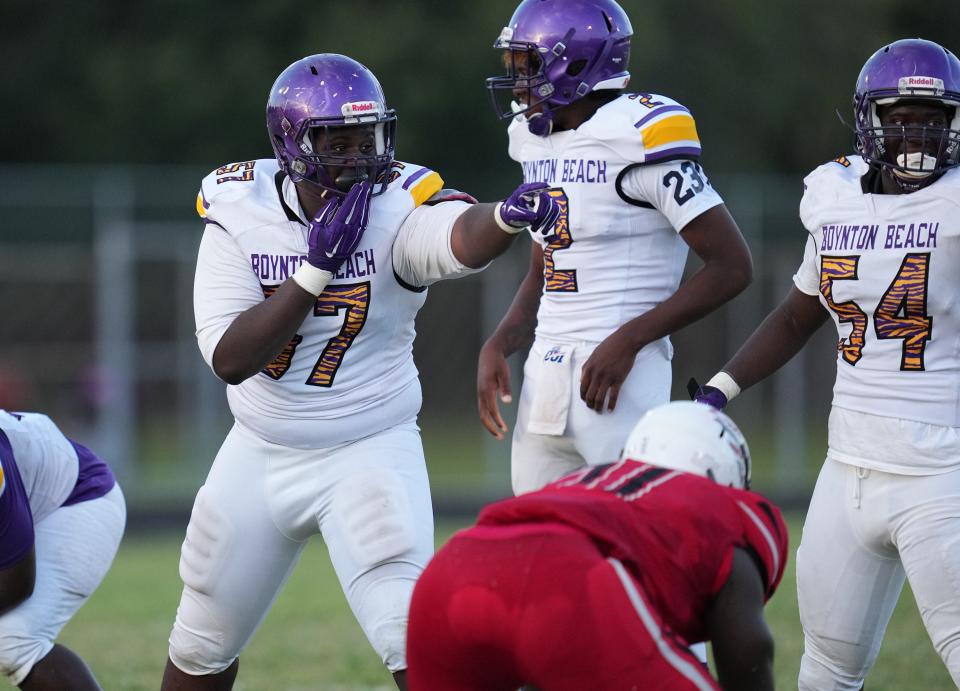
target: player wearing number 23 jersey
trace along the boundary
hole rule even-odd
[[[612,0],[571,3],[557,0],[523,0],[496,41],[509,74],[487,80],[493,95],[505,93],[513,102],[498,111],[509,123],[509,156],[520,165],[525,180],[547,183],[562,212],[552,234],[534,237],[528,274],[506,316],[481,351],[478,381],[480,420],[498,438],[506,431],[495,399],[510,392],[505,357],[533,343],[526,364],[511,452],[514,492],[530,491],[586,463],[595,464],[615,458],[634,421],[647,409],[670,400],[672,347],[668,335],[713,310],[741,291],[751,279],[750,255],[738,229],[700,163],[701,145],[693,115],[686,106],[661,94],[625,92],[632,28],[622,8]],[[704,261],[704,268],[680,285],[689,247]]]
[[[163,690],[230,688],[238,670],[238,655],[258,627],[310,537],[321,532],[338,577],[360,625],[400,687],[404,688],[406,615],[413,584],[433,550],[433,528],[429,486],[416,420],[422,397],[412,354],[415,318],[431,283],[477,271],[508,247],[519,231],[544,225],[557,211],[542,186],[523,185],[500,204],[478,204],[469,196],[442,189],[441,176],[425,167],[394,160],[396,117],[371,71],[345,55],[319,54],[295,62],[278,77],[268,100],[266,123],[277,158],[224,165],[203,180],[196,207],[206,225],[198,256],[194,300],[201,355],[227,386],[227,396],[235,421],[196,499],[181,554],[180,573],[185,586],[171,636]]]
[[[885,628],[907,577],[928,633],[957,686],[960,682],[960,508],[960,192],[960,60],[936,43],[917,39],[898,41],[879,50],[862,68],[854,98],[859,155],[844,156],[821,166],[807,177],[799,215],[810,236],[792,290],[728,364],[699,392],[698,399],[720,405],[785,363],[823,322],[831,318],[837,329],[837,375],[829,420],[828,453],[813,495],[797,557],[798,600],[806,640],[798,687],[804,691],[857,690],[876,658]]]

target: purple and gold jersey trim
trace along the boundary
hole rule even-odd
[[[645,159],[645,163],[661,163],[676,160],[698,160],[702,150],[698,147],[677,147],[653,153],[648,153]]]
[[[0,569],[10,567],[23,559],[33,547],[34,541],[33,519],[27,495],[15,461],[11,444],[6,434],[0,429],[0,466],[3,470],[5,488],[0,497]]]
[[[701,151],[700,142],[693,117],[685,107],[678,105],[669,105],[657,109],[645,115],[634,125],[639,131],[643,141],[645,157],[643,162],[661,162],[683,158],[699,158]]]
[[[433,171],[427,168],[421,168],[421,169],[409,176],[402,184],[402,188],[406,190],[410,188],[413,184],[422,177]]]
[[[414,201],[416,207],[418,207],[443,188],[444,181],[436,172],[426,168],[421,168],[420,170],[412,174],[403,182],[402,187],[410,193]]]
[[[201,218],[206,219],[207,215],[207,211],[210,206],[209,202],[206,200],[202,188],[198,193],[196,200],[196,209],[198,214]]]
[[[640,129],[644,127],[649,122],[655,118],[659,118],[670,112],[679,112],[689,115],[688,109],[680,105],[672,105],[668,106],[665,106],[652,111],[639,120],[634,126],[635,128]]]

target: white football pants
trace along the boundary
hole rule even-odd
[[[955,681],[960,687],[960,469],[945,474],[914,476],[884,473],[838,462],[828,457],[820,473],[809,508],[797,554],[797,582],[800,616],[806,641],[798,683],[800,691],[856,691],[876,659],[885,630],[906,576],[914,593],[920,614],[935,648]]]
[[[355,616],[372,645],[391,672],[406,668],[405,649],[408,608],[414,584],[433,552],[433,519],[426,467],[417,425],[412,421],[354,442],[325,449],[297,449],[268,443],[236,424],[227,436],[196,499],[181,552],[180,574],[185,586],[170,639],[169,658],[180,670],[193,675],[217,674],[231,665],[259,626],[293,568],[307,540],[318,532],[323,536],[339,581]]]
[[[105,496],[59,508],[35,524],[36,579],[33,594],[17,607],[0,617],[0,671],[13,686],[19,686],[37,663],[51,651],[61,630],[97,588],[109,570],[123,535],[126,518],[125,502],[119,485],[115,485]]]
[[[615,410],[599,413],[589,409],[580,396],[581,369],[597,345],[593,343],[575,346],[572,353],[568,406],[565,429],[561,435],[532,434],[527,429],[539,377],[546,371],[539,366],[550,347],[538,341],[533,346],[526,361],[517,419],[512,438],[511,461],[513,492],[519,494],[536,490],[585,464],[594,465],[617,460],[630,433],[643,413],[670,400],[671,368],[669,346],[661,341],[641,350],[621,388]]]

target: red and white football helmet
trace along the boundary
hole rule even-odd
[[[751,460],[746,440],[734,422],[725,414],[709,405],[694,402],[676,401],[653,408],[641,417],[628,438],[621,457],[708,477],[719,484],[749,490],[751,476]]]

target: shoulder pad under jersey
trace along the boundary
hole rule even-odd
[[[203,179],[196,199],[196,211],[206,224],[216,224],[234,235],[247,228],[276,221],[277,212],[282,213],[276,179],[279,166],[275,159],[262,159],[224,165],[214,170]]]
[[[738,511],[746,544],[742,546],[750,549],[756,556],[764,572],[762,575],[766,591],[765,596],[767,600],[773,595],[783,576],[788,556],[789,541],[787,528],[779,509],[760,494],[750,491],[725,488]]]
[[[818,226],[820,213],[841,199],[863,194],[861,183],[862,176],[867,172],[868,166],[859,155],[839,156],[839,157],[821,165],[806,176],[803,182],[804,188],[800,206],[800,216],[804,226],[810,231],[814,231]]]
[[[394,160],[388,173],[388,192],[393,192],[401,190],[412,198],[414,204],[414,208],[418,207],[443,188],[444,182],[440,175],[431,169],[420,165]]]
[[[522,152],[527,142],[534,141],[532,138],[536,136],[529,132],[525,118],[521,116],[516,116],[510,123],[507,130],[508,136],[508,154],[511,159],[518,162],[523,161]]]
[[[462,201],[471,204],[477,204],[478,200],[468,193],[463,192],[450,188],[443,188],[427,199],[424,203],[426,205],[434,205],[442,202],[453,201]]]
[[[960,206],[960,167],[955,167],[948,170],[937,180],[931,184],[928,188],[924,188],[956,206]]]
[[[641,93],[623,95],[600,108],[580,129],[581,133],[589,135],[630,162],[652,164],[681,159],[698,159],[702,151],[694,118],[688,109],[677,101],[661,95]]]

